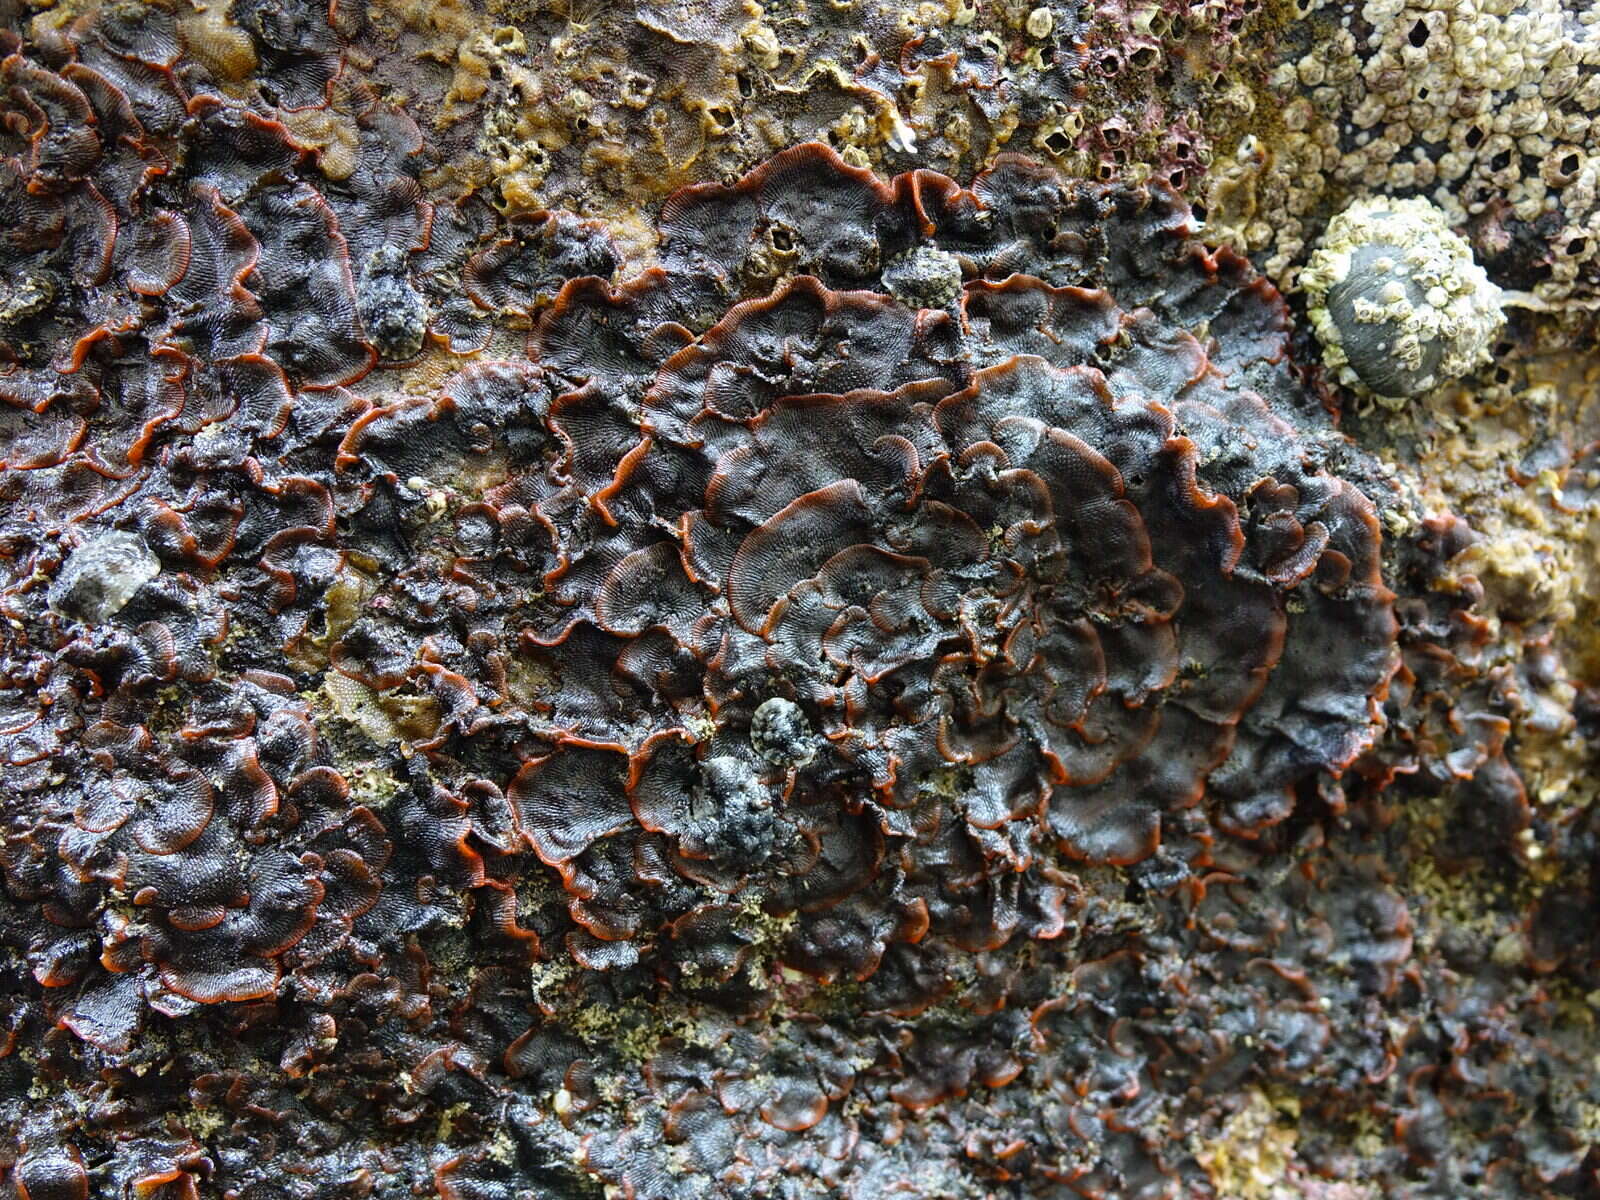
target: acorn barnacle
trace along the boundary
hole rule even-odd
[[[1310,317],[1323,346],[1325,361],[1347,385],[1358,386],[1393,404],[1420,395],[1489,361],[1491,345],[1504,323],[1501,293],[1475,261],[1467,241],[1451,230],[1444,213],[1425,199],[1390,200],[1378,198],[1354,203],[1335,217],[1299,279],[1310,302]]]

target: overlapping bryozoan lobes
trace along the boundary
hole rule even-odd
[[[1417,521],[1377,466],[1339,437],[1287,354],[1287,308],[1240,257],[1196,243],[1185,206],[1166,189],[1087,186],[1010,157],[966,188],[926,170],[882,182],[814,144],[787,151],[736,183],[688,188],[665,207],[656,263],[624,274],[607,229],[564,212],[506,221],[480,199],[425,196],[419,128],[356,80],[339,40],[359,15],[235,3],[230,19],[116,7],[1,45],[0,166],[12,221],[0,245],[0,483],[6,629],[0,666],[0,1014],[0,1189],[19,1198],[601,1195],[1142,1197],[1226,1194],[1240,1120],[1298,1105],[1300,1140],[1285,1177],[1366,1179],[1398,1196],[1493,1182],[1504,1194],[1576,1194],[1596,1100],[1537,1000],[1509,1030],[1495,1017],[1523,985],[1471,940],[1417,952],[1416,871],[1394,826],[1403,787],[1452,798],[1471,819],[1438,851],[1443,870],[1479,869],[1529,818],[1504,748],[1510,716],[1542,687],[1534,648],[1523,692],[1477,681],[1472,585],[1444,568],[1464,531]],[[1549,896],[1528,927],[1537,971],[1593,971],[1589,950],[1559,947],[1578,897]],[[1375,499],[1406,538],[1386,552]]]

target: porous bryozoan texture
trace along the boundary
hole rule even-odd
[[[607,1184],[639,1197],[954,1194],[1150,1197],[1226,1192],[1216,1147],[1247,1100],[1306,1106],[1300,1172],[1345,1173],[1345,1147],[1375,1111],[1395,1130],[1363,1170],[1375,1180],[1449,1188],[1464,1171],[1528,1190],[1576,1174],[1588,1146],[1561,1133],[1583,1096],[1565,1064],[1560,1119],[1493,1109],[1534,1040],[1457,995],[1439,956],[1411,960],[1416,919],[1394,869],[1382,789],[1422,776],[1502,834],[1527,822],[1498,717],[1455,713],[1438,697],[1441,662],[1471,678],[1472,603],[1436,586],[1441,548],[1407,543],[1405,598],[1384,583],[1376,469],[1336,435],[1287,356],[1287,309],[1240,257],[1195,243],[1186,208],[1167,190],[1076,185],[1012,158],[965,187],[927,171],[881,181],[816,145],[785,152],[742,180],[680,191],[661,213],[659,265],[624,278],[607,229],[563,212],[505,218],[479,201],[424,197],[418,127],[349,78],[336,28],[264,5],[235,4],[221,30],[158,10],[105,10],[6,58],[5,176],[20,217],[0,253],[17,284],[3,316],[3,871],[0,1185],[18,1196],[598,1195]],[[1538,928],[1544,970],[1571,906],[1550,899]],[[1474,825],[1440,851],[1454,864],[1486,855]],[[272,95],[232,99],[226,81],[260,68]],[[1452,1158],[1440,1129],[1482,1148]]]

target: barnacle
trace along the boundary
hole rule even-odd
[[[198,13],[128,5],[38,22],[35,42],[6,31],[0,185],[16,203],[0,329],[0,820],[0,1125],[0,1187],[20,1195],[847,1195],[1220,1195],[1229,1132],[1299,1105],[1282,1169],[1445,1195],[1465,1177],[1531,1195],[1581,1192],[1589,1053],[1526,974],[1591,979],[1587,876],[1527,900],[1502,851],[1538,827],[1508,748],[1516,719],[1559,727],[1561,672],[1531,632],[1514,664],[1486,662],[1489,627],[1459,521],[1422,515],[1389,470],[1333,428],[1328,397],[1292,359],[1289,308],[1242,256],[1207,245],[1169,183],[1089,182],[1004,154],[966,185],[925,168],[883,179],[818,142],[788,148],[747,173],[673,192],[639,257],[639,230],[441,184],[450,118],[424,128],[361,77],[387,71],[371,21],[453,30],[463,13],[244,3]],[[707,76],[744,42],[765,58],[769,29],[720,10],[641,7],[638,51]],[[1078,15],[1045,7],[1018,26],[1077,70]],[[977,92],[998,84],[998,59],[961,56],[947,31],[925,47]],[[1451,925],[1446,875],[1497,881],[1485,916]],[[871,42],[854,88],[863,96],[889,77]],[[480,44],[504,75],[532,39]],[[1394,1134],[1354,1166],[1376,1112]],[[1587,506],[1576,458],[1559,503]],[[1094,69],[1144,71],[1136,51]]]

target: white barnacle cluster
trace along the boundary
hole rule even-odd
[[[1325,361],[1343,383],[1395,404],[1424,393],[1447,380],[1462,376],[1489,359],[1493,341],[1503,324],[1502,294],[1476,262],[1466,241],[1452,231],[1444,213],[1425,199],[1392,200],[1380,197],[1357,202],[1335,217],[1299,279],[1309,301],[1309,314],[1324,350]]]
[[[1600,251],[1600,125],[1600,11],[1555,0],[1301,0],[1300,8],[1319,31],[1300,56],[1280,63],[1270,85],[1282,105],[1282,129],[1263,158],[1243,139],[1235,149],[1221,145],[1207,193],[1208,223],[1214,235],[1255,254],[1269,275],[1289,284],[1315,237],[1323,205],[1338,193],[1425,197],[1442,208],[1456,228],[1472,223],[1474,243],[1486,254],[1506,255],[1495,269],[1505,286],[1523,289],[1549,305],[1588,301],[1595,293],[1595,260]]]

